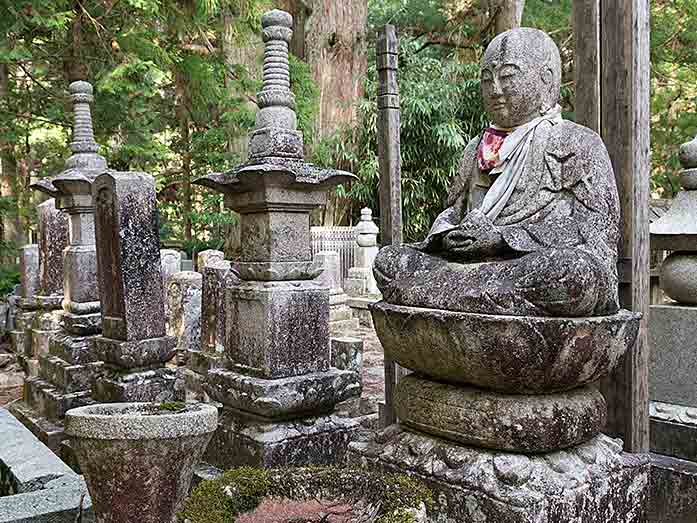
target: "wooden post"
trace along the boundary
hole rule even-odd
[[[575,99],[574,103],[575,115],[575,121],[600,133],[600,0],[574,0],[572,5],[573,11],[573,29],[575,46],[574,63]]]
[[[395,26],[387,25],[378,32],[376,44],[376,53],[378,77],[378,102],[377,135],[380,179],[379,184],[381,245],[402,244],[401,167],[400,130],[400,105],[397,75],[398,69],[398,41]],[[401,373],[396,363],[386,357],[384,361],[385,377],[385,402],[381,416],[382,425],[387,426],[396,422],[393,404],[393,392]]]
[[[650,116],[650,87],[649,0],[601,0],[601,134],[610,154],[619,190],[622,213],[622,233],[619,270],[620,282],[620,299],[622,306],[644,314],[636,344],[623,359],[614,374],[603,382],[602,389],[609,406],[607,432],[623,437],[627,452],[649,452],[648,375],[649,353],[646,328],[650,293],[649,250]]]

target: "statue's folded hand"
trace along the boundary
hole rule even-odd
[[[467,256],[480,255],[492,255],[496,253],[502,242],[501,233],[483,213],[477,209],[475,209],[467,215],[459,225],[459,226],[448,232],[443,237],[442,244],[445,251],[454,254]]]

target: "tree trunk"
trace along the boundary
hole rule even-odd
[[[17,197],[20,188],[18,184],[17,175],[18,174],[17,163],[14,154],[14,144],[0,140],[0,196],[5,197]],[[14,211],[3,216],[1,221],[2,233],[0,237],[3,241],[10,242],[20,248],[25,242],[25,236],[18,211],[18,208],[15,207]],[[9,95],[9,68],[8,64],[0,64],[0,103],[7,103],[6,99]],[[9,258],[3,261],[11,262]],[[3,258],[7,253],[2,253]]]
[[[366,33],[368,8],[366,0],[284,0],[284,7],[290,11],[294,18],[294,33],[290,51],[310,65],[319,88],[319,111],[311,139],[317,140],[331,135],[345,128],[353,128],[356,120],[356,103],[363,95],[364,81],[367,69],[367,53],[368,39]],[[346,220],[346,206],[332,191],[324,217],[324,225],[332,225]]]
[[[68,83],[80,80],[88,81],[87,68],[83,56],[83,38],[82,25],[84,21],[84,15],[81,4],[79,0],[75,0],[73,4],[74,17],[68,35],[68,48],[66,57],[63,65],[65,77]]]
[[[176,113],[179,125],[181,145],[182,169],[182,190],[181,195],[183,199],[182,206],[184,240],[189,243],[192,238],[192,233],[191,214],[192,210],[191,159],[190,120],[187,107],[188,105],[188,94],[186,82],[183,76],[179,71],[175,71],[176,97]]]
[[[488,8],[490,15],[496,17],[492,25],[496,34],[498,34],[514,28],[520,27],[522,21],[522,17],[525,5],[525,0],[488,0]]]

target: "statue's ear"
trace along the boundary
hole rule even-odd
[[[546,67],[542,69],[541,74],[541,78],[544,84],[547,85],[551,85],[554,79],[554,74],[551,67]]]

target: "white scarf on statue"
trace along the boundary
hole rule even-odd
[[[499,163],[490,171],[490,175],[499,174],[499,176],[488,190],[480,207],[481,212],[494,222],[505,207],[514,191],[526,168],[535,129],[544,122],[549,122],[554,125],[562,122],[561,107],[557,105],[543,115],[525,124],[514,129],[505,139],[499,151]]]

